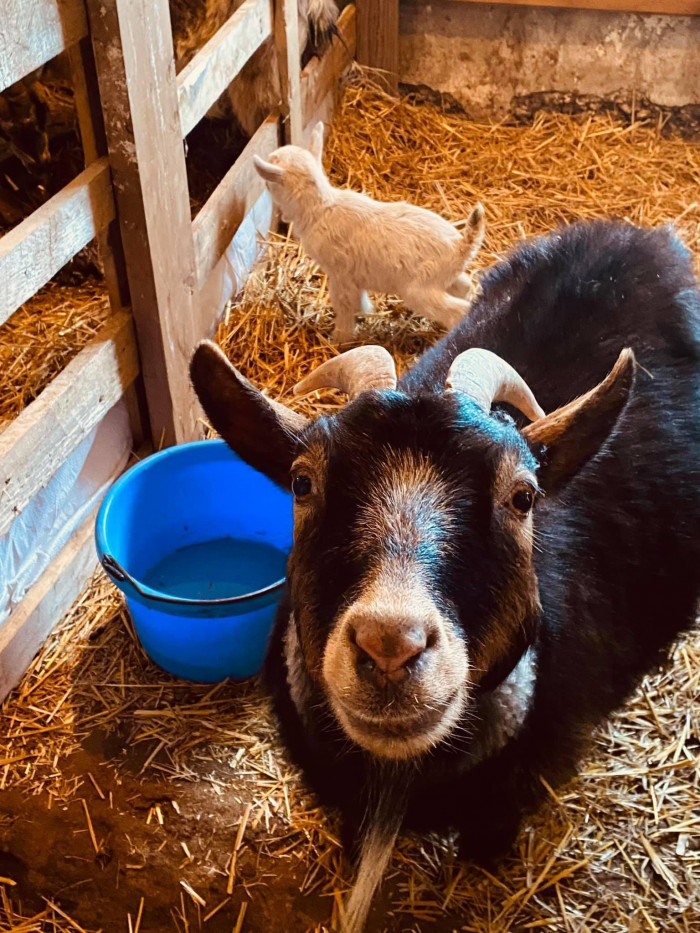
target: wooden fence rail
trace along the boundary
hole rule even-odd
[[[201,288],[230,243],[238,227],[264,190],[264,183],[254,168],[253,157],[257,155],[266,158],[280,143],[280,120],[276,117],[269,117],[256,132],[234,164],[224,177],[206,203],[200,210],[193,223],[193,234],[198,281]]]
[[[1,17],[3,22],[0,31],[0,92],[10,86],[83,38],[88,32],[86,12],[82,0],[3,0]]]
[[[131,316],[123,311],[112,318],[95,339],[82,350],[36,399],[9,426],[0,437],[0,536],[5,534],[16,517],[26,506],[35,494],[46,486],[58,470],[92,429],[122,397],[138,375],[139,367]]]
[[[271,6],[270,0],[246,0],[178,75],[178,102],[183,137],[188,135],[235,78],[246,63],[255,52],[272,34]]]
[[[113,220],[115,214],[108,160],[104,158],[94,162],[69,184],[0,239],[0,326],[45,284],[71,259]]]

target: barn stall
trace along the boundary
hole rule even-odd
[[[269,201],[252,169],[252,154],[266,155],[282,140],[301,141],[319,117],[333,123],[325,160],[334,180],[388,199],[406,198],[460,222],[478,197],[487,208],[487,238],[477,266],[490,265],[519,239],[578,217],[616,216],[651,225],[672,221],[697,257],[700,243],[697,69],[692,68],[700,23],[694,2],[513,4],[359,2],[344,9],[331,47],[300,70],[295,3],[247,0],[177,75],[166,3],[37,3],[9,4],[0,65],[4,88],[65,50],[82,153],[69,144],[67,184],[27,215],[21,187],[0,246],[4,266],[0,358],[2,604],[0,608],[0,671],[5,698],[0,729],[0,930],[329,930],[353,876],[342,858],[332,815],[321,812],[281,753],[267,705],[255,683],[196,686],[163,674],[143,654],[120,597],[95,569],[93,530],[96,508],[112,480],[135,458],[206,432],[188,386],[187,361],[196,339],[212,332],[237,366],[272,395],[306,411],[330,410],[339,400],[331,392],[300,403],[290,390],[312,365],[332,355],[327,282],[289,236],[277,232]],[[600,733],[584,774],[526,828],[511,859],[495,876],[456,861],[451,839],[406,837],[399,847],[368,926],[369,930],[691,930],[700,918],[697,833],[700,646],[692,637],[676,648],[671,667],[648,679],[633,701]],[[254,52],[271,35],[279,52],[282,104],[244,144],[202,118]],[[384,343],[405,366],[440,333],[389,297],[360,328],[360,339]],[[85,268],[85,247],[98,240],[100,270]],[[372,68],[347,70],[352,58]]]

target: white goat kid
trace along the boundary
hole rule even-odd
[[[339,344],[353,341],[355,315],[372,313],[368,290],[399,295],[410,309],[451,329],[469,311],[471,284],[465,270],[476,254],[483,240],[485,225],[483,206],[476,204],[462,233],[446,220],[433,212],[404,202],[379,202],[361,193],[333,187],[322,168],[324,123],[319,123],[312,132],[308,150],[295,146],[284,146],[274,151],[267,161],[255,156],[256,170],[267,183],[273,202],[280,210],[284,220],[294,224],[294,231],[306,251],[328,276],[331,303],[336,313],[334,338]]]

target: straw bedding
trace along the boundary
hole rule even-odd
[[[327,931],[353,875],[340,854],[333,817],[320,811],[279,748],[269,710],[256,685],[188,686],[164,674],[146,661],[117,595],[108,583],[97,578],[50,639],[0,714],[0,877],[0,931],[232,931],[239,933]],[[551,797],[548,809],[527,824],[512,855],[495,875],[456,862],[451,839],[416,837],[402,839],[369,922],[369,933],[552,930],[560,933],[694,931],[700,923],[700,642],[692,636],[675,649],[669,667],[652,675],[623,710],[599,731],[581,778]],[[387,199],[405,197],[459,221],[478,197],[486,207],[489,233],[478,264],[487,265],[521,237],[549,229],[563,219],[614,215],[649,224],[673,220],[696,255],[700,255],[700,159],[693,143],[660,137],[657,126],[625,125],[607,115],[580,118],[542,113],[529,126],[485,126],[405,100],[397,103],[366,87],[349,87],[326,157],[335,179]],[[325,280],[291,240],[276,236],[263,263],[218,331],[218,339],[238,366],[272,396],[291,401],[291,386],[332,351],[327,339],[332,323]],[[361,337],[387,343],[403,367],[439,333],[431,324],[411,316],[393,299],[380,299],[378,316],[362,324]],[[294,403],[315,413],[338,403],[336,395]],[[53,859],[43,851],[49,838]]]
[[[109,314],[109,301],[102,281],[93,276],[74,284],[51,282],[10,318],[0,329],[0,422],[9,421],[20,413],[97,333]]]

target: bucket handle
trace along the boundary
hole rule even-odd
[[[101,560],[102,568],[113,581],[119,583],[127,582],[139,595],[148,600],[169,604],[175,604],[193,607],[198,606],[214,606],[231,605],[248,601],[274,592],[282,587],[285,581],[284,577],[272,584],[259,590],[241,595],[208,600],[204,599],[188,599],[184,597],[172,596],[167,596],[142,585],[136,580],[110,555],[102,555]]]

